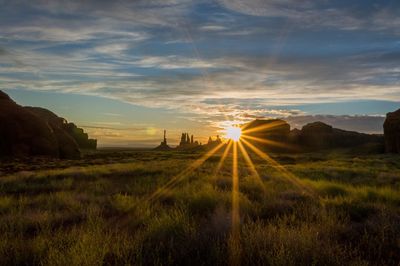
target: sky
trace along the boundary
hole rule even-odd
[[[166,129],[171,144],[177,144],[181,132],[193,133],[196,139],[203,142],[211,135],[221,134],[223,128],[232,123],[241,123],[257,118],[285,118],[295,127],[299,128],[306,123],[319,120],[341,128],[371,133],[381,133],[385,114],[400,108],[400,1],[396,0],[210,0],[68,0],[0,0],[0,87],[21,105],[41,106],[49,109],[82,127],[103,146],[124,146],[147,147],[154,146],[162,140],[162,130]]]

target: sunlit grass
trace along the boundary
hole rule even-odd
[[[16,173],[0,178],[0,265],[155,265],[200,264],[223,265],[244,263],[254,265],[340,265],[395,264],[399,261],[397,241],[400,237],[398,212],[400,204],[400,172],[395,159],[391,157],[323,157],[317,154],[279,156],[271,154],[261,156],[241,141],[222,147],[204,160],[203,154],[192,154],[138,155],[129,163],[82,166],[34,172]],[[161,188],[162,192],[150,201],[146,200]],[[304,186],[313,191],[314,195],[303,193]],[[296,163],[285,164],[288,156]],[[294,175],[301,185],[291,181]],[[173,178],[185,173],[179,180]],[[174,179],[173,185],[164,186]]]

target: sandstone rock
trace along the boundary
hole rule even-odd
[[[290,125],[286,121],[279,119],[272,119],[266,120],[256,119],[242,126],[243,139],[250,142],[254,145],[265,150],[272,151],[280,152],[287,151],[291,150],[287,144],[289,140],[290,129]],[[265,140],[267,141],[260,141]]]
[[[58,135],[62,134],[65,143],[70,143],[71,147],[72,145],[71,141],[77,144],[78,148],[83,149],[96,149],[97,145],[97,140],[93,139],[89,139],[88,134],[83,131],[83,129],[79,128],[73,123],[69,123],[63,118],[58,116],[52,112],[46,109],[38,107],[25,107],[46,121],[54,131]]]
[[[385,120],[384,125],[385,150],[386,152],[391,153],[400,153],[400,109],[396,111],[388,113]]]
[[[87,133],[85,133],[83,129],[78,127],[73,123],[69,123],[62,125],[64,126],[64,130],[76,141],[80,149],[96,149],[97,147],[97,140],[95,139],[90,139]]]
[[[53,134],[51,129],[47,123],[31,112],[12,101],[8,95],[0,91],[0,156],[21,156],[40,155],[45,156],[58,157],[59,155],[57,140]]]
[[[298,140],[300,145],[304,147],[305,150],[319,150],[324,149],[347,148],[355,147],[373,143],[377,145],[383,145],[383,140],[382,136],[378,135],[373,135],[350,131],[343,130],[334,128],[331,126],[321,122],[313,122],[315,123],[310,123],[304,126],[299,134]]]
[[[79,147],[75,140],[66,132],[65,133],[64,127],[68,122],[64,119],[59,117],[52,112],[46,109],[38,107],[26,107],[24,108],[35,114],[46,122],[51,129],[53,133],[57,140],[59,152],[60,159],[75,159],[80,158],[80,154]]]
[[[302,128],[299,139],[301,145],[309,149],[324,149],[330,147],[331,145],[333,129],[332,126],[326,124],[321,122],[314,122],[306,125]]]
[[[95,149],[97,145],[97,140],[89,139],[87,134],[73,123],[69,123],[63,118],[46,109],[37,107],[23,107],[17,104],[4,92],[0,91],[0,156],[17,156],[22,157],[39,155],[67,159],[73,159],[80,158],[80,148],[85,149]]]

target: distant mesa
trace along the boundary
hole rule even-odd
[[[23,107],[14,102],[8,95],[1,91],[0,92],[0,156],[22,157],[31,156],[45,156],[64,159],[73,159],[80,158],[81,154],[80,149],[96,149],[97,145],[97,140],[89,138],[87,134],[73,123],[69,123],[63,118],[59,117],[55,114],[47,109],[36,107]]]
[[[396,111],[388,113],[385,120],[384,124],[385,146],[385,151],[388,153],[400,153],[400,109]]]

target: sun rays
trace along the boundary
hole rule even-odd
[[[231,234],[229,242],[230,256],[230,265],[240,265],[241,242],[240,239],[241,226],[240,205],[240,175],[242,167],[239,162],[239,158],[243,160],[250,172],[265,193],[267,189],[252,159],[253,154],[257,156],[279,173],[278,178],[283,180],[302,192],[315,197],[315,192],[300,179],[275,160],[266,152],[257,146],[258,143],[263,147],[275,147],[284,149],[287,151],[293,151],[297,150],[296,148],[284,143],[274,140],[254,136],[252,133],[270,129],[273,130],[281,125],[280,121],[275,121],[267,125],[262,125],[249,129],[232,126],[226,129],[226,135],[227,143],[221,143],[210,150],[196,160],[180,173],[172,178],[165,184],[154,192],[147,200],[153,202],[158,199],[165,193],[173,189],[182,182],[182,180],[190,176],[212,156],[220,151],[220,158],[215,170],[212,171],[215,177],[219,175],[223,166],[227,160],[228,156],[232,157],[231,164],[232,191],[231,202]]]
[[[224,146],[224,145],[225,144],[221,143],[214,148],[209,151],[202,156],[191,164],[190,166],[180,173],[172,178],[163,186],[158,189],[152,194],[150,196],[147,200],[149,201],[153,201],[159,198],[162,194],[176,186],[182,180],[186,177],[191,174],[199,167],[208,159]]]
[[[239,184],[238,161],[238,144],[239,138],[238,141],[233,141],[232,150],[232,192],[231,215],[231,235],[229,243],[230,259],[230,265],[240,265],[240,250],[241,252],[240,243],[240,215],[239,196],[240,198],[239,189]]]

